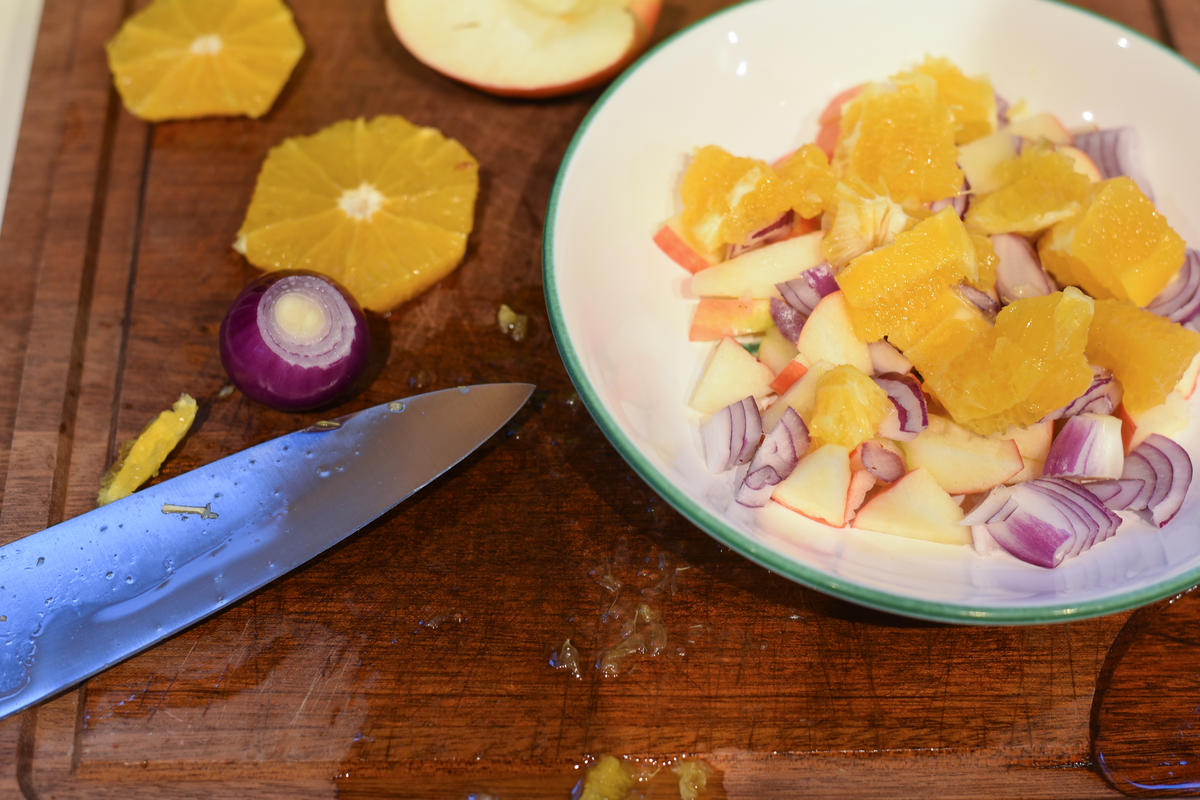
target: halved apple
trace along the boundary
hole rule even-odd
[[[647,46],[658,17],[663,0],[386,0],[389,23],[405,48],[417,59],[438,72],[489,93],[518,97],[549,97],[581,91],[611,79]]]

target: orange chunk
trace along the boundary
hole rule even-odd
[[[778,163],[775,168],[779,176],[786,182],[793,208],[800,217],[806,219],[817,217],[831,206],[835,187],[837,182],[830,167],[826,156],[819,146],[810,143],[802,146]]]
[[[958,303],[945,291],[966,279],[971,280],[977,277],[976,248],[961,221],[948,207],[896,236],[892,243],[854,258],[837,276],[859,339],[870,342],[886,337],[901,350],[916,342]]]
[[[966,222],[974,230],[988,234],[1011,233],[1035,234],[1078,213],[1083,206],[1091,186],[1089,179],[1077,171],[1071,158],[1046,146],[1031,146],[1015,158],[996,165],[996,175],[1001,187],[973,202],[967,211]]]
[[[1096,184],[1086,208],[1080,216],[1057,223],[1039,243],[1043,266],[1062,283],[1075,283],[1095,297],[1129,300],[1136,306],[1145,306],[1159,294],[1184,263],[1185,243],[1130,178],[1122,176]]]
[[[1120,383],[1124,391],[1123,404],[1129,413],[1136,416],[1163,403],[1200,350],[1200,334],[1122,300],[1110,299],[1096,299],[1095,312],[1088,335],[1086,351],[1088,357],[1094,364],[1109,369]]]
[[[809,431],[814,441],[823,444],[837,444],[850,449],[875,436],[880,424],[894,408],[885,391],[869,377],[852,365],[838,365],[822,375],[817,385],[814,407],[809,423]]]
[[[893,82],[901,82],[914,73],[930,76],[936,82],[938,99],[950,109],[955,123],[955,143],[960,144],[969,142],[993,132],[997,125],[997,113],[993,86],[986,77],[967,77],[956,65],[946,58],[927,56],[923,62],[908,72],[893,77]]]
[[[834,172],[841,178],[857,177],[877,191],[885,193],[906,207],[914,207],[954,195],[962,187],[963,175],[957,164],[956,124],[952,111],[938,99],[936,83],[929,76],[918,75],[898,86],[869,86],[845,106],[841,123],[842,134],[838,141],[833,161]]]

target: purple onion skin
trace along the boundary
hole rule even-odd
[[[329,404],[343,396],[366,367],[369,351],[369,336],[366,318],[358,304],[345,288],[326,276],[303,270],[285,270],[267,273],[247,285],[232,303],[219,330],[219,348],[221,361],[232,382],[249,399],[286,412],[312,410]],[[346,354],[331,363],[309,366],[290,363],[278,355],[265,341],[258,325],[258,308],[268,290],[282,279],[293,276],[305,276],[332,287],[345,305],[343,312],[353,332],[353,339]]]

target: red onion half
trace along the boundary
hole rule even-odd
[[[345,289],[324,275],[305,271],[275,271],[262,276],[245,287],[232,304],[219,330],[219,345],[221,361],[234,385],[251,399],[278,409],[291,411],[318,408],[340,397],[365,368],[369,351],[368,325],[361,309]]]

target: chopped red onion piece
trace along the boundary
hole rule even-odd
[[[794,344],[797,340],[808,317],[790,304],[779,298],[770,298],[769,305],[771,317],[778,330],[786,339]]]
[[[1121,476],[1124,465],[1124,446],[1121,430],[1121,420],[1114,416],[1086,413],[1069,417],[1055,437],[1047,453],[1042,474],[1051,477],[1067,477],[1083,479],[1114,479]]]
[[[749,235],[743,244],[731,245],[727,248],[726,258],[732,258],[761,246],[788,238],[791,234],[795,217],[794,211],[789,209],[773,222]]]
[[[906,466],[902,456],[893,449],[878,441],[868,440],[862,443],[859,457],[864,469],[880,481],[886,483],[892,483],[905,475],[906,471]]]
[[[998,497],[994,499],[990,496],[974,511],[963,519],[965,524],[981,524],[995,541],[1012,555],[1029,563],[1048,568],[1056,567],[1066,558],[1076,555],[1114,534],[1122,521],[1085,487],[1062,479],[1042,478],[992,490]]]
[[[1186,252],[1184,262],[1179,271],[1158,296],[1145,309],[1175,322],[1185,322],[1196,318],[1200,310],[1200,253],[1190,247]]]
[[[776,287],[785,301],[806,316],[810,315],[821,298],[839,290],[829,262],[824,262],[803,271],[799,277],[776,285]]]
[[[998,125],[1003,126],[1009,122],[1008,113],[1010,105],[1006,98],[998,94],[995,94],[995,103]]]
[[[701,427],[700,431],[704,446],[706,464],[711,472],[719,473],[751,460],[762,436],[761,418],[756,402],[751,395],[716,411]]]
[[[879,434],[889,439],[910,440],[928,427],[928,408],[924,394],[915,377],[909,374],[885,373],[874,377],[874,381],[887,393],[895,408],[895,415],[887,418],[881,425]]]
[[[959,293],[966,299],[982,311],[987,316],[993,320],[1000,309],[1000,304],[987,293],[967,284],[959,284],[958,289]]]
[[[1140,164],[1137,133],[1134,128],[1127,126],[1077,133],[1072,144],[1091,158],[1105,180],[1122,175],[1132,178],[1146,196],[1153,202],[1154,196],[1151,186]]]
[[[1038,256],[1032,245],[1022,236],[1015,234],[998,234],[990,237],[998,260],[996,268],[996,287],[1001,303],[1006,304],[1020,298],[1048,295],[1057,289],[1053,280],[1042,267]]]
[[[1093,379],[1088,389],[1076,399],[1062,408],[1048,414],[1044,419],[1053,420],[1085,413],[1102,414],[1111,414],[1120,403],[1123,395],[1121,386],[1107,369],[1093,366]]]
[[[768,502],[775,486],[791,474],[802,455],[808,450],[809,436],[807,427],[795,409],[788,407],[773,428],[767,433],[751,460],[746,473],[735,494],[735,499],[739,504],[749,507],[762,507]]]
[[[1150,484],[1145,479],[1125,477],[1123,478],[1094,481],[1087,483],[1088,489],[1110,509],[1116,511],[1126,510],[1130,511],[1145,510],[1150,494]],[[1144,462],[1148,468],[1148,462]]]
[[[937,200],[930,204],[930,210],[935,213],[939,212],[945,208],[952,207],[960,218],[964,218],[969,205],[970,193],[970,183],[964,178],[961,190],[953,196]]]
[[[1180,509],[1191,481],[1193,469],[1191,459],[1178,443],[1160,434],[1152,433],[1126,457],[1126,468],[1121,477],[1126,478],[1140,478],[1150,483],[1150,495],[1147,501],[1147,508],[1154,523],[1160,527],[1168,523]]]

